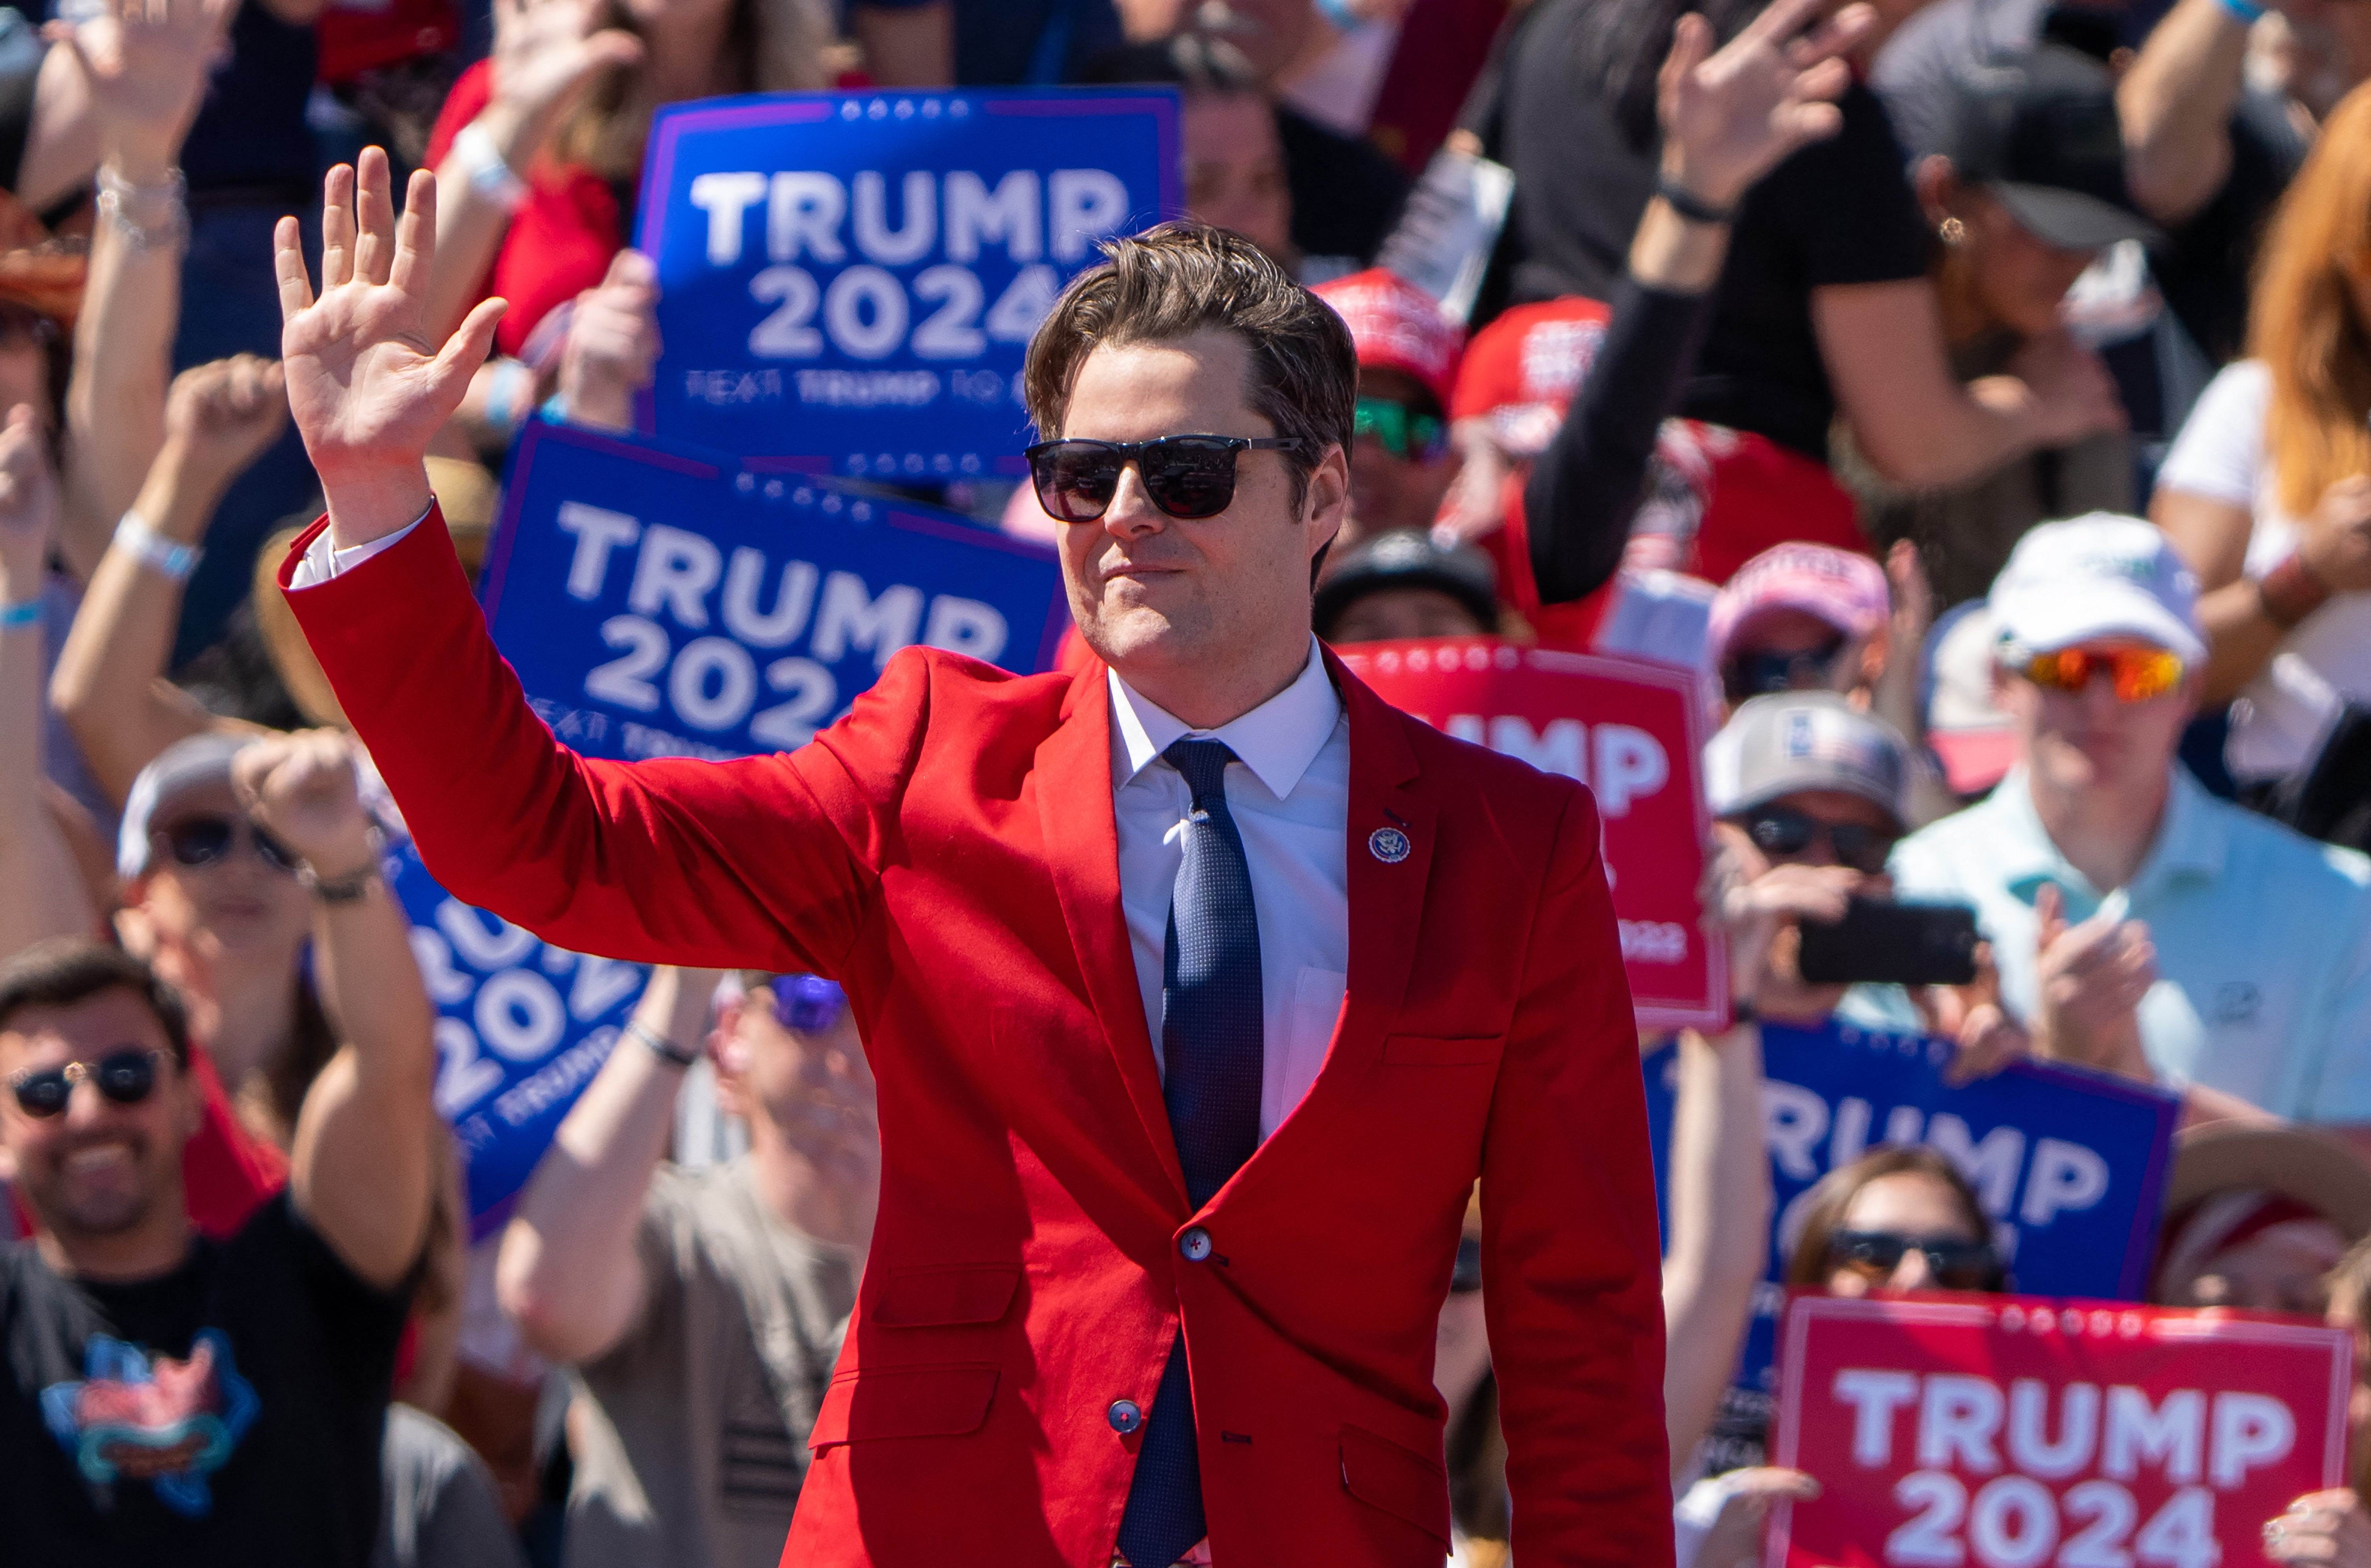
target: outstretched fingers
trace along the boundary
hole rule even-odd
[[[1672,43],[1659,75],[1659,91],[1667,93],[1676,90],[1678,85],[1700,66],[1712,52],[1713,30],[1708,21],[1699,14],[1691,12],[1680,17],[1675,26]]]
[[[1739,34],[1739,41],[1764,42],[1782,47],[1803,31],[1816,17],[1826,0],[1775,0],[1752,19]]]
[[[324,294],[352,280],[353,273],[355,233],[354,213],[355,172],[351,165],[341,164],[332,167],[325,178],[322,224],[323,238],[320,287]]]
[[[391,196],[391,174],[385,151],[375,146],[364,147],[356,160],[358,236],[354,256],[354,276],[368,284],[387,284],[391,274],[395,246],[395,217]]]
[[[284,327],[313,304],[314,297],[302,248],[301,229],[297,219],[290,215],[280,219],[274,230],[274,268]]]
[[[1876,11],[1869,4],[1856,3],[1846,6],[1807,33],[1795,39],[1788,48],[1788,58],[1799,68],[1805,68],[1823,61],[1836,60],[1860,43],[1877,24]]]
[[[474,374],[491,352],[496,327],[507,308],[507,301],[498,297],[480,301],[469,313],[434,357],[433,376],[436,398],[447,418],[459,404]]]
[[[434,172],[422,168],[411,174],[403,213],[396,229],[392,269],[388,279],[397,289],[417,300],[424,296],[434,259],[437,187]]]

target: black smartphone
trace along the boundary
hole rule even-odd
[[[1914,986],[1970,984],[1976,976],[1975,951],[1979,942],[1974,909],[1965,905],[1897,903],[1855,897],[1850,900],[1843,920],[1828,924],[1801,923],[1800,976],[1810,984],[1889,983]]]

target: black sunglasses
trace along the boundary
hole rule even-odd
[[[1840,635],[1812,649],[1788,652],[1749,652],[1726,661],[1722,669],[1723,688],[1730,703],[1741,703],[1756,696],[1826,686],[1833,665],[1844,650],[1847,640]]]
[[[1078,439],[1042,442],[1025,450],[1038,500],[1048,514],[1066,523],[1091,523],[1103,517],[1109,507],[1124,468],[1132,463],[1139,468],[1147,495],[1164,514],[1182,520],[1206,519],[1224,512],[1232,502],[1236,483],[1238,454],[1247,451],[1295,451],[1307,444],[1302,439],[1184,434],[1129,444]]]
[[[244,820],[215,816],[195,816],[181,820],[157,831],[170,858],[181,867],[195,869],[213,865],[226,859],[242,835],[250,837],[257,855],[269,866],[284,872],[294,872],[299,859],[264,830]]]
[[[1831,1234],[1828,1250],[1829,1267],[1849,1270],[1874,1284],[1883,1284],[1893,1276],[1905,1255],[1914,1249],[1925,1254],[1930,1274],[1937,1287],[1959,1290],[1992,1290],[2000,1287],[2002,1269],[1990,1243],[1913,1238],[1889,1232],[1842,1230]]]
[[[1898,836],[1858,823],[1827,823],[1793,808],[1772,806],[1750,813],[1744,825],[1756,847],[1773,859],[1790,859],[1803,854],[1824,836],[1837,863],[1872,876],[1883,873]]]
[[[107,1101],[119,1105],[135,1105],[147,1099],[156,1085],[156,1059],[165,1053],[154,1048],[128,1048],[111,1053],[95,1062],[72,1061],[53,1068],[19,1072],[8,1083],[23,1113],[42,1120],[60,1114],[67,1108],[75,1084],[88,1078]]]

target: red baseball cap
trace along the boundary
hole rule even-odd
[[[1373,268],[1315,286],[1312,292],[1340,314],[1351,331],[1360,366],[1399,370],[1421,382],[1446,409],[1451,403],[1463,342],[1463,328],[1443,316],[1439,306],[1428,294],[1384,269]]]
[[[1452,421],[1487,416],[1500,448],[1517,456],[1532,456],[1545,449],[1555,435],[1603,339],[1611,310],[1604,304],[1580,296],[1571,296],[1508,309],[1475,336],[1464,356],[1450,407]]]

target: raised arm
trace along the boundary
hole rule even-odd
[[[797,755],[719,765],[677,760],[630,765],[583,760],[556,743],[495,650],[441,525],[412,526],[432,514],[422,455],[484,354],[502,303],[485,302],[441,348],[422,330],[422,293],[434,256],[435,179],[415,175],[399,232],[394,221],[385,156],[375,149],[329,175],[322,294],[315,299],[292,220],[282,222],[277,259],[285,318],[283,351],[292,409],[328,497],[329,528],[302,536],[281,581],[344,709],[394,793],[433,873],[449,892],[574,950],[649,962],[837,974],[879,889],[868,858],[895,828],[888,816],[920,741],[935,665],[918,652],[900,653],[849,717]],[[336,552],[384,541],[384,549],[340,568]]]
[[[1671,1235],[1662,1284],[1666,1328],[1665,1415],[1675,1486],[1686,1478],[1696,1448],[1718,1412],[1751,1314],[1753,1291],[1767,1265],[1772,1186],[1763,1129],[1761,1044],[1758,1024],[1748,1020],[1715,1036],[1683,1032],[1677,1047],[1679,1077],[1669,1159]]]
[[[605,25],[609,10],[601,0],[493,0],[494,40],[489,65],[490,97],[486,106],[458,135],[436,168],[442,201],[435,233],[439,267],[428,283],[426,319],[429,337],[440,340],[461,322],[498,252],[518,202],[525,198],[524,176],[547,147],[575,103],[604,71],[633,63],[642,57],[642,41],[630,32]]]
[[[1830,102],[1850,81],[1843,56],[1875,25],[1869,6],[1853,5],[1798,40],[1819,13],[1819,0],[1779,0],[1716,53],[1710,26],[1700,15],[1682,17],[1659,82],[1662,184],[1683,194],[1691,213],[1657,193],[1642,214],[1603,345],[1561,429],[1526,482],[1525,505],[1532,563],[1544,604],[1583,598],[1609,578],[1618,565],[1662,420],[1673,411],[1695,361],[1729,242],[1728,214],[1755,180],[1798,147],[1836,133],[1841,117]]]
[[[2205,207],[2230,175],[2233,154],[2227,122],[2241,93],[2250,28],[2224,0],[2181,0],[2158,22],[2117,87],[2117,106],[2125,148],[2126,178],[2132,199],[2150,218],[2169,228],[2178,227]]]
[[[45,563],[55,526],[59,501],[38,416],[30,405],[17,405],[0,430],[0,958],[50,937],[91,934],[97,920],[80,872],[43,797],[41,670],[44,660],[42,606]]]
[[[642,1314],[650,1285],[636,1239],[653,1172],[666,1149],[684,1070],[631,1038],[622,1039],[560,1127],[503,1233],[496,1272],[497,1300],[534,1349],[555,1362],[580,1363],[595,1359],[615,1347]],[[698,1052],[707,1029],[707,1009],[718,978],[714,972],[655,969],[632,1022],[685,1054]]]
[[[192,367],[175,379],[168,409],[166,440],[128,512],[131,519],[100,558],[52,679],[51,701],[64,719],[95,778],[115,801],[123,801],[141,768],[170,744],[207,726],[205,712],[164,682],[185,580],[195,556],[173,558],[170,551],[198,549],[224,491],[285,426],[286,406],[280,366],[249,354]],[[154,536],[153,543],[140,540],[141,528]]]
[[[315,1081],[299,1113],[291,1161],[291,1193],[300,1212],[357,1275],[384,1289],[399,1284],[415,1264],[424,1242],[435,1181],[432,1093],[436,1056],[432,1035],[434,1014],[411,951],[409,919],[381,878],[369,818],[359,799],[351,743],[337,731],[312,731],[260,743],[238,755],[234,782],[254,818],[301,857],[315,885],[314,964],[322,997],[341,1044]]]
[[[188,230],[178,157],[237,0],[114,0],[111,13],[80,28],[56,27],[51,33],[80,67],[98,133],[101,216],[93,232],[87,281],[76,325],[73,371],[66,399],[65,513],[62,553],[74,573],[87,581],[162,444],[171,345],[179,317],[180,265]]]

